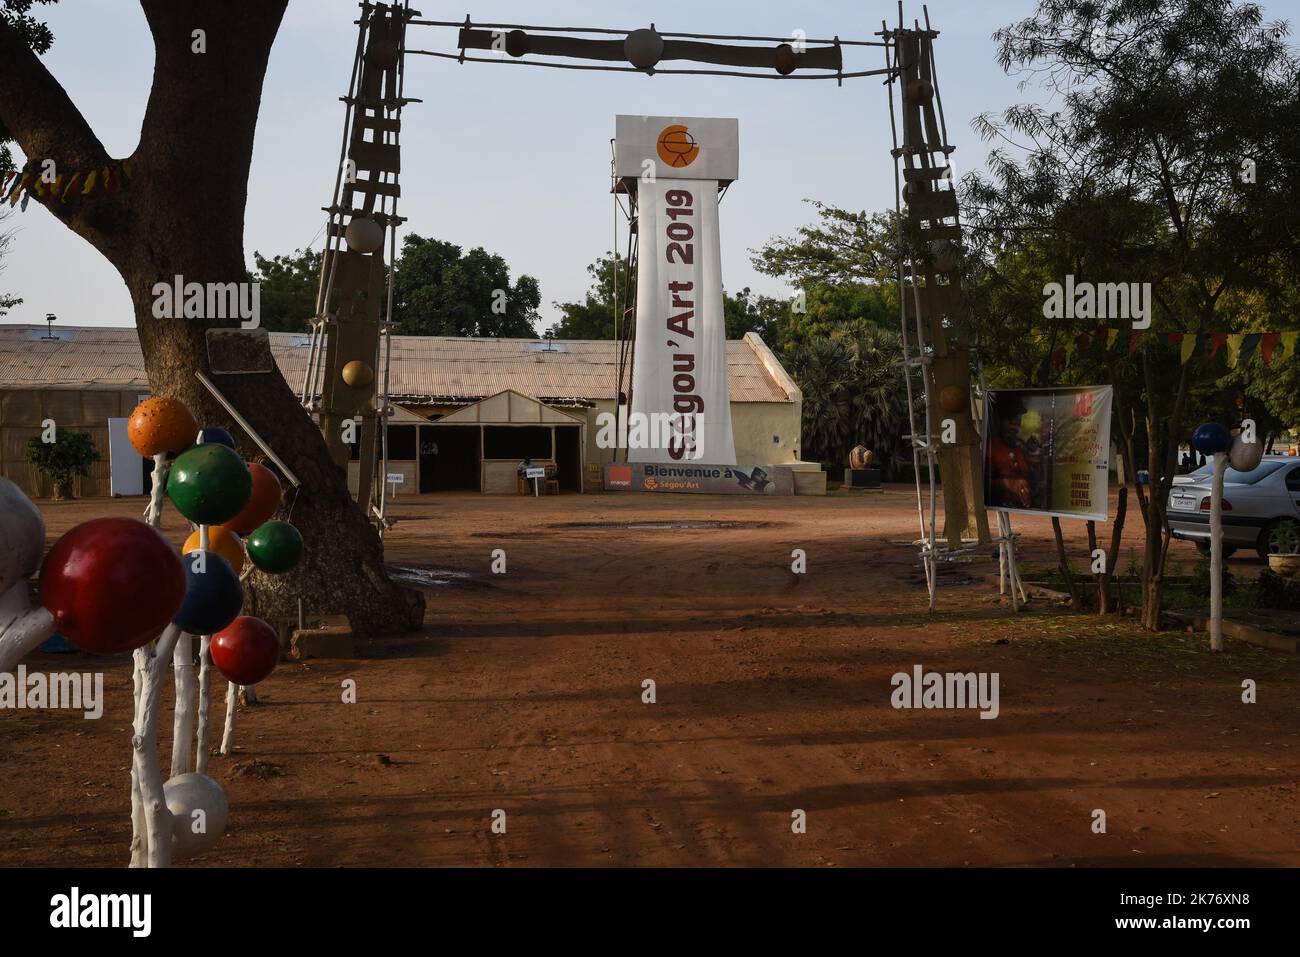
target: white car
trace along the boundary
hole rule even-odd
[[[1253,471],[1242,473],[1229,467],[1226,472],[1222,508],[1224,554],[1229,555],[1240,547],[1253,547],[1264,560],[1271,553],[1300,554],[1300,458],[1269,454]],[[1208,554],[1210,545],[1210,506],[1212,466],[1208,464],[1191,473],[1175,478],[1167,502],[1167,513],[1172,534],[1175,538],[1193,541],[1202,553]]]

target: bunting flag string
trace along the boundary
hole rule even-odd
[[[35,163],[30,163],[22,169],[0,171],[0,202],[8,201],[11,208],[31,197],[48,204],[57,200],[62,203],[94,198],[98,195],[113,197],[133,178],[134,170],[130,160],[113,160],[109,165],[92,169],[58,173],[50,180]]]
[[[1215,359],[1222,350],[1229,366],[1236,368],[1258,354],[1266,365],[1295,358],[1300,330],[1239,333],[1167,333],[1165,339],[1169,345],[1178,349],[1181,363],[1185,364],[1198,354],[1206,362]],[[1084,356],[1091,350],[1098,350],[1106,354],[1115,354],[1121,330],[1103,324],[1093,332],[1086,332],[1067,339],[1050,356],[1051,363],[1058,369],[1069,364],[1073,356]],[[1141,347],[1146,331],[1130,329],[1124,353],[1132,357]]]

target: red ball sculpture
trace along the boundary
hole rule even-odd
[[[276,475],[268,468],[260,463],[249,462],[248,466],[252,480],[252,492],[247,503],[238,515],[223,524],[224,528],[242,535],[247,535],[268,521],[278,511],[282,497],[282,488]]]
[[[269,676],[278,663],[280,652],[279,638],[274,628],[261,619],[249,616],[239,616],[225,629],[212,636],[210,647],[212,662],[228,680],[240,685],[255,685]]]
[[[78,525],[59,539],[46,557],[40,571],[40,601],[53,615],[58,631],[82,650],[97,654],[115,654],[133,650],[156,638],[183,606],[187,580],[179,556],[159,531],[140,521],[127,518],[100,518]]]

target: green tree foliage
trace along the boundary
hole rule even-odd
[[[987,280],[981,350],[990,365],[1000,363],[1006,373],[1050,379],[1055,345],[1077,334],[1075,324],[1047,324],[1029,294],[1038,281],[1151,282],[1154,296],[1154,323],[1133,358],[1127,355],[1128,335],[1096,356],[1117,387],[1117,425],[1122,443],[1132,451],[1145,433],[1150,495],[1138,488],[1138,502],[1147,526],[1143,623],[1158,628],[1164,561],[1169,542],[1164,505],[1180,442],[1185,442],[1207,389],[1200,380],[1217,371],[1196,361],[1184,364],[1167,334],[1225,332],[1241,329],[1248,317],[1233,307],[1233,291],[1267,289],[1296,268],[1298,243],[1290,213],[1300,196],[1300,139],[1293,134],[1298,110],[1297,62],[1286,44],[1286,25],[1265,23],[1258,5],[1227,0],[1041,0],[1034,14],[995,33],[1002,68],[1038,84],[1053,101],[1051,109],[1024,103],[976,122],[984,136],[1001,144],[990,156],[991,178],[970,177],[963,183],[979,262],[971,267],[976,290]],[[1075,372],[1094,374],[1085,355]],[[1254,161],[1254,182],[1244,175],[1247,159]],[[1011,326],[995,333],[998,318],[1010,318]]]
[[[541,300],[537,279],[523,274],[512,284],[509,269],[503,258],[479,247],[466,251],[452,243],[411,234],[405,237],[398,264],[394,293],[394,317],[399,335],[536,338],[537,310]]]
[[[900,340],[897,334],[861,319],[847,323],[827,336],[810,339],[796,347],[786,359],[787,368],[803,390],[803,457],[822,462],[832,469],[847,465],[850,450],[860,443],[873,451],[883,466],[886,478],[892,479],[903,452],[907,415]]]
[[[22,303],[24,299],[0,291],[0,318],[4,317],[10,309]],[[7,253],[12,241],[12,234],[0,230],[0,273],[4,269],[3,261]],[[9,214],[4,206],[0,203],[0,222]]]
[[[598,340],[615,339],[615,291],[620,310],[631,304],[625,298],[635,299],[634,287],[628,283],[628,263],[623,256],[608,252],[586,267],[592,282],[581,302],[552,303],[561,312],[561,318],[548,333],[548,337],[557,339]]]
[[[904,444],[901,437],[908,431],[895,265],[900,240],[897,217],[892,213],[853,212],[814,201],[818,220],[799,229],[795,237],[778,237],[754,253],[753,263],[759,271],[784,281],[796,292],[788,303],[769,299],[766,336],[803,392],[804,454],[833,468],[845,466],[851,448],[861,443],[874,451],[892,479]]]
[[[254,251],[255,270],[251,280],[260,283],[261,325],[271,331],[304,332],[308,330],[316,309],[322,253],[306,249],[268,259]]]
[[[754,293],[748,286],[734,296],[724,292],[724,315],[726,335],[729,340],[742,339],[748,332],[754,332],[770,346],[778,348],[784,317],[788,310],[787,304],[777,299]]]
[[[615,313],[614,292],[616,288],[619,309],[635,303],[635,284],[629,282],[628,262],[621,256],[608,252],[586,267],[592,282],[581,302],[552,303],[561,313],[561,319],[547,332],[550,339],[616,339],[614,317]],[[757,332],[767,343],[773,343],[779,330],[779,320],[785,306],[772,298],[755,294],[748,287],[734,296],[724,291],[724,318],[727,339],[740,339],[749,331]]]
[[[88,433],[65,430],[57,430],[55,442],[45,443],[40,436],[34,436],[29,439],[26,450],[26,459],[53,483],[57,498],[68,499],[73,498],[73,483],[77,476],[88,477],[91,464],[100,460],[101,456]]]
[[[46,53],[52,45],[54,38],[48,26],[31,13],[32,9],[37,4],[50,5],[59,0],[4,0],[0,5],[0,21],[16,32],[29,48],[39,55]],[[0,121],[0,172],[14,169],[14,162],[9,143],[12,137],[8,129]],[[10,306],[17,305],[19,301],[11,302]]]

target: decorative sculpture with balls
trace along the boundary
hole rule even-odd
[[[1233,437],[1220,423],[1210,422],[1197,427],[1192,437],[1192,445],[1199,453],[1212,458],[1212,480],[1210,506],[1210,577],[1211,597],[1210,623],[1211,651],[1223,651],[1223,579],[1222,505],[1225,474],[1229,464],[1239,472],[1250,472],[1262,462],[1263,447],[1254,432],[1253,423],[1244,423],[1248,426]]]
[[[155,463],[146,521],[102,517],[77,525],[58,540],[41,562],[46,530],[39,511],[11,481],[0,479],[0,656],[0,671],[6,671],[57,630],[78,648],[95,655],[134,653],[134,715],[131,776],[133,838],[131,866],[160,867],[210,848],[225,830],[228,808],[223,788],[207,774],[209,674],[213,665],[228,679],[227,724],[221,753],[230,753],[238,689],[268,678],[280,656],[278,633],[262,619],[240,615],[244,601],[243,579],[255,569],[272,574],[289,571],[303,555],[302,538],[290,523],[271,520],[283,500],[279,479],[263,465],[243,462],[228,431],[212,427],[200,430],[189,410],[175,398],[153,397],[138,405],[128,421],[128,436],[135,450]],[[158,752],[158,723],[165,667],[171,661],[175,674],[176,703],[171,774],[164,783]],[[196,527],[179,554],[159,531],[165,494]],[[28,579],[39,565],[40,608],[31,608]],[[192,645],[193,635],[201,636],[199,681],[196,689]],[[197,760],[192,757],[196,691],[198,697]],[[248,564],[240,534],[249,536]]]

